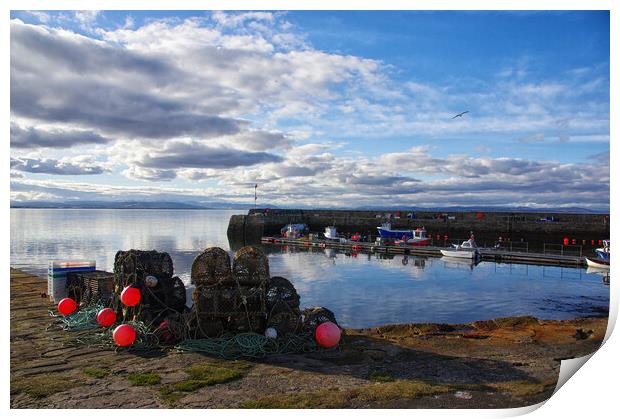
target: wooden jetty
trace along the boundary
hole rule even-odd
[[[442,257],[440,250],[447,248],[434,246],[388,245],[378,245],[374,243],[362,242],[350,242],[342,243],[335,241],[317,239],[311,240],[304,238],[295,239],[276,237],[263,237],[260,243],[267,244],[293,246],[309,248],[330,248],[353,252],[393,254],[400,254],[435,257]],[[579,256],[507,251],[502,249],[484,248],[478,248],[482,261],[491,261],[507,263],[529,264],[582,267],[586,265],[583,257]]]

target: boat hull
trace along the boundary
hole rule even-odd
[[[387,238],[399,239],[403,239],[405,236],[408,240],[413,238],[413,232],[410,230],[389,230],[382,227],[377,227],[380,237]]]
[[[600,269],[604,269],[609,270],[610,268],[610,262],[609,260],[597,259],[586,257],[586,260],[587,266],[594,268]]]
[[[468,250],[445,250],[441,249],[440,252],[441,252],[443,256],[462,259],[467,259],[472,260],[478,257],[479,257],[479,253],[477,251],[473,250],[472,251]]]
[[[407,241],[407,244],[411,246],[429,246],[430,244],[430,239],[411,239]]]

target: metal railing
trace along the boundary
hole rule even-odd
[[[520,242],[510,241],[503,241],[495,243],[495,249],[500,250],[514,252],[529,253],[529,242],[524,242],[518,241]]]
[[[543,246],[543,253],[546,254],[562,255],[571,256],[576,256],[583,257],[583,245],[573,245],[553,244],[549,244],[545,243]]]

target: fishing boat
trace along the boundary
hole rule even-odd
[[[477,259],[481,257],[477,247],[472,234],[472,237],[468,240],[463,242],[459,245],[453,245],[454,249],[441,249],[440,251],[442,255],[447,257],[454,258]]]
[[[603,243],[604,244],[603,248],[599,248],[595,249],[596,258],[585,257],[588,268],[589,267],[600,269],[609,270],[610,268],[610,240],[604,240]]]
[[[296,239],[303,236],[303,234],[307,232],[307,226],[304,224],[288,224],[281,229],[281,234],[285,237],[291,239]]]
[[[427,233],[424,227],[418,228],[414,230],[393,230],[390,223],[384,223],[379,227],[377,227],[380,237],[384,238],[400,240],[414,246],[426,246],[430,244],[430,238],[427,237]]]
[[[297,238],[301,236],[309,230],[306,224],[287,224],[280,230],[281,236],[288,238]]]

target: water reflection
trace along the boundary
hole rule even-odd
[[[564,319],[587,315],[602,315],[607,311],[609,295],[607,287],[583,269],[494,263],[448,258],[419,257],[408,255],[358,254],[330,249],[304,248],[273,245],[264,245],[264,249],[269,255],[272,274],[284,276],[292,280],[301,295],[303,305],[324,305],[335,311],[344,324],[353,327],[365,327],[393,322],[441,322],[458,323],[498,317],[528,315],[551,319]]]
[[[475,266],[476,266],[481,262],[480,259],[471,260],[467,259],[457,258],[446,256],[441,257],[441,259],[444,263],[444,267],[448,268],[457,269],[466,269],[473,270]]]
[[[195,254],[209,246],[218,246],[229,249],[226,229],[231,215],[243,213],[239,211],[215,210],[104,210],[11,209],[11,266],[22,268],[39,275],[46,273],[47,263],[49,259],[94,259],[100,269],[111,270],[113,267],[114,255],[119,250],[139,249],[146,250],[154,249],[170,253],[175,265],[175,270],[183,275],[188,272]]]
[[[608,269],[601,269],[593,267],[588,267],[586,271],[586,273],[591,274],[593,274],[601,277],[604,284],[609,285],[610,283],[610,270]]]

